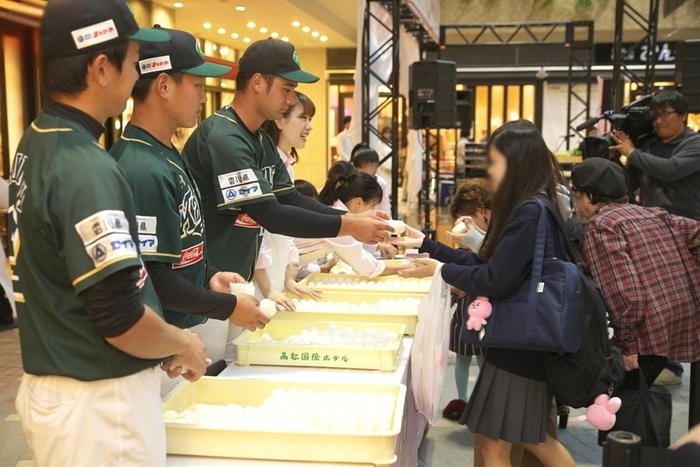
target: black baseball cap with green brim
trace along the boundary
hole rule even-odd
[[[163,28],[156,24],[151,30],[156,31],[166,31],[170,36],[170,40],[166,42],[152,43],[142,43],[140,49],[140,57],[138,65],[139,79],[147,79],[154,78],[161,73],[172,74],[180,72],[203,77],[219,77],[225,75],[231,71],[231,67],[206,62],[198,41],[195,37],[185,31]]]
[[[270,38],[258,41],[252,44],[244,53],[239,62],[239,72],[250,73],[274,74],[293,82],[300,83],[316,83],[320,78],[312,74],[302,70],[299,56],[293,45],[285,41]]]
[[[87,54],[103,48],[129,39],[144,42],[167,42],[171,36],[164,30],[140,29],[129,7],[124,0],[50,0],[45,9],[40,28],[41,40],[44,58],[52,59]]]

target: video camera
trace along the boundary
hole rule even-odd
[[[619,113],[610,110],[597,117],[593,117],[582,124],[576,127],[576,132],[594,127],[600,120],[608,120],[614,130],[620,130],[630,137],[636,148],[640,147],[654,132],[653,124],[655,117],[648,104],[655,95],[652,93],[639,98],[621,109]],[[600,137],[596,136],[586,137],[582,146],[584,159],[591,157],[601,157],[610,158],[608,149],[616,144],[609,133]]]

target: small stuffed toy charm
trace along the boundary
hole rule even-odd
[[[466,324],[468,330],[480,331],[486,323],[486,319],[492,314],[492,306],[489,301],[489,297],[479,296],[471,304],[468,309],[469,318]]]
[[[589,406],[586,410],[586,416],[589,423],[595,428],[602,431],[608,431],[615,425],[616,419],[615,413],[620,409],[622,401],[617,397],[610,398],[607,394],[602,394],[597,396],[593,405]]]

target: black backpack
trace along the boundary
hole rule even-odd
[[[566,354],[546,353],[544,357],[548,386],[559,403],[575,408],[586,407],[594,403],[594,399],[601,394],[610,394],[619,388],[623,381],[625,372],[621,351],[615,347],[609,338],[607,320],[609,309],[596,283],[590,278],[576,250],[569,239],[559,213],[550,202],[544,202],[566,240],[567,259],[578,265],[582,273],[581,319],[582,333],[581,345],[578,351]]]

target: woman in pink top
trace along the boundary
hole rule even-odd
[[[356,214],[369,210],[375,209],[382,196],[382,190],[375,178],[367,174],[359,172],[354,172],[348,175],[337,175],[329,179],[319,195],[319,201],[329,206]],[[359,274],[370,278],[382,275],[395,274],[404,267],[397,265],[389,265],[377,259],[363,248],[363,244],[348,236],[329,239],[294,239],[300,254],[306,254],[316,251],[326,254],[332,252],[349,265]]]

